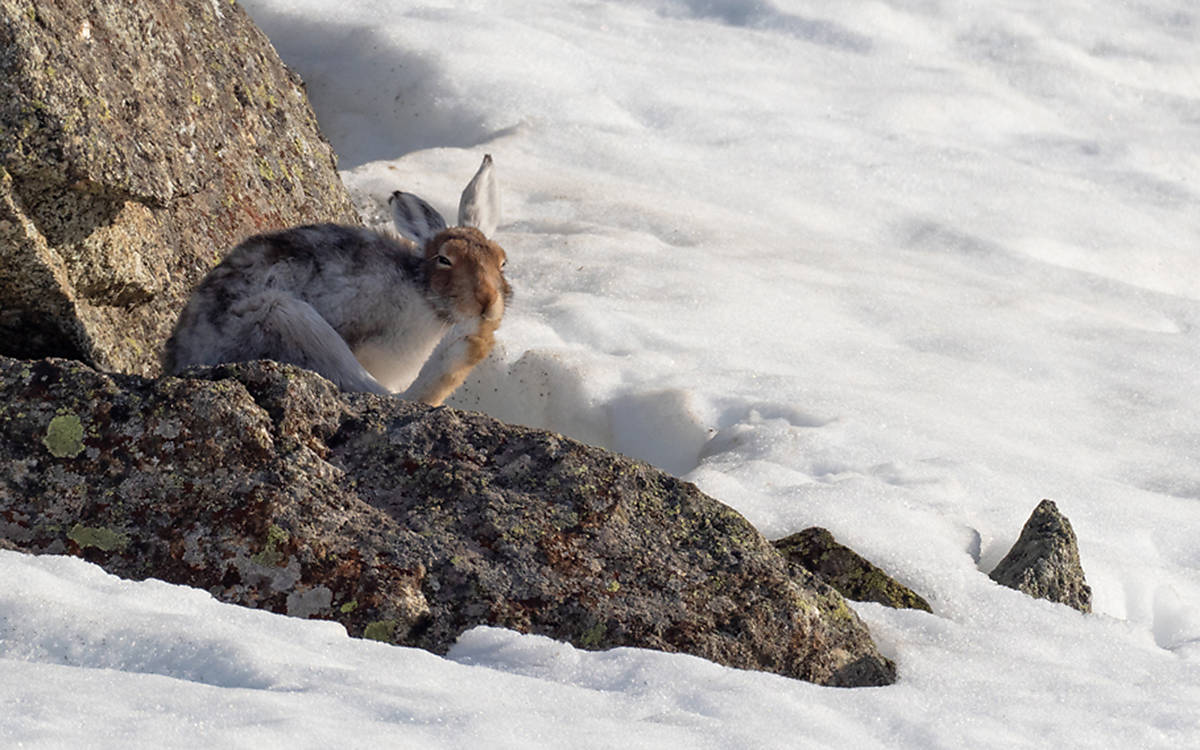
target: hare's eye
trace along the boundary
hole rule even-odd
[[[451,260],[446,256],[440,254],[435,257],[437,261],[440,265],[449,267],[453,265]]]

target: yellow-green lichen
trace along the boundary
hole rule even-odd
[[[84,430],[80,418],[73,414],[62,414],[50,419],[43,442],[52,455],[61,458],[72,458],[78,456],[84,449],[83,442]]]
[[[78,523],[71,528],[66,537],[74,542],[81,548],[96,548],[106,552],[117,551],[123,551],[127,546],[129,541],[127,536],[113,530],[101,527],[88,527]]]
[[[261,157],[257,160],[256,164],[260,177],[267,181],[273,181],[278,178],[272,169],[271,164],[264,158]]]
[[[848,621],[853,621],[857,620],[857,616],[850,608],[841,596],[831,602],[831,606],[826,612],[827,616],[835,620]]]
[[[381,620],[368,623],[364,629],[363,636],[366,639],[375,640],[383,642],[391,643],[398,623],[396,620]]]
[[[271,524],[268,528],[265,542],[262,550],[251,557],[252,562],[265,567],[278,566],[285,561],[286,555],[282,548],[289,541],[290,537],[286,531],[277,525]]]
[[[606,627],[604,623],[600,622],[594,625],[581,635],[579,641],[579,646],[585,649],[594,649],[599,647],[606,633]]]
[[[356,600],[352,600],[345,603],[340,606],[340,612],[344,614],[350,614],[357,608],[358,604]]]

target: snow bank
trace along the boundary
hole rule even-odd
[[[0,557],[14,587],[0,600],[6,680],[0,737],[36,745],[150,746],[186,736],[231,746],[316,745],[334,739],[434,747],[764,747],[844,745],[890,748],[1192,746],[1200,736],[1200,569],[1194,532],[1200,499],[1200,414],[1194,405],[1200,361],[1200,216],[1195,176],[1200,169],[1195,38],[1200,16],[1183,0],[986,4],[684,1],[579,4],[249,0],[245,5],[304,79],[352,189],[370,217],[391,189],[414,190],[449,212],[483,151],[493,153],[505,192],[501,230],[517,295],[500,333],[502,345],[456,402],[640,456],[692,480],[773,537],[818,524],[931,600],[936,615],[856,606],[902,671],[899,684],[882,690],[834,691],[651,652],[584,653],[543,639],[487,630],[469,632],[449,658],[347,640],[333,627],[229,609],[177,587],[113,582],[79,562]],[[996,587],[986,578],[1040,498],[1052,497],[1075,526],[1097,613],[1088,617]]]

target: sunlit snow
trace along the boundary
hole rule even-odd
[[[124,583],[81,561],[0,553],[0,745],[42,747],[358,747],[850,748],[1185,747],[1200,745],[1200,6],[1186,0],[1010,2],[730,0],[409,3],[378,0],[248,0],[243,4],[301,76],[360,207],[382,227],[384,198],[397,188],[419,193],[449,215],[483,153],[494,155],[505,211],[496,239],[506,247],[515,299],[499,332],[500,346],[452,403],[619,450],[683,476],[742,513],[770,539],[818,524],[928,598],[936,614],[854,605],[901,674],[889,688],[837,690],[646,650],[587,653],[543,638],[484,628],[466,633],[448,657],[347,638],[341,627],[219,605],[205,593],[155,582]],[[1087,616],[998,587],[987,578],[1040,498],[1051,497],[1074,524],[1097,611]]]

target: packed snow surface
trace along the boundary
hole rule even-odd
[[[1189,0],[1004,2],[732,0],[460,2],[246,0],[243,4],[301,76],[362,210],[383,225],[383,199],[395,188],[420,193],[449,216],[484,152],[493,154],[505,197],[500,230],[516,295],[499,335],[502,343],[454,402],[615,449],[679,474],[742,513],[770,539],[819,524],[929,599],[936,614],[854,605],[901,674],[889,688],[840,690],[634,648],[593,654],[539,637],[481,628],[466,633],[448,657],[348,638],[341,627],[219,605],[207,593],[155,582],[122,582],[79,560],[0,553],[0,746],[141,748],[146,747],[855,748],[1200,747],[1200,8]],[[1040,498],[1051,497],[1073,523],[1096,606],[1091,616],[998,587],[987,578]]]

